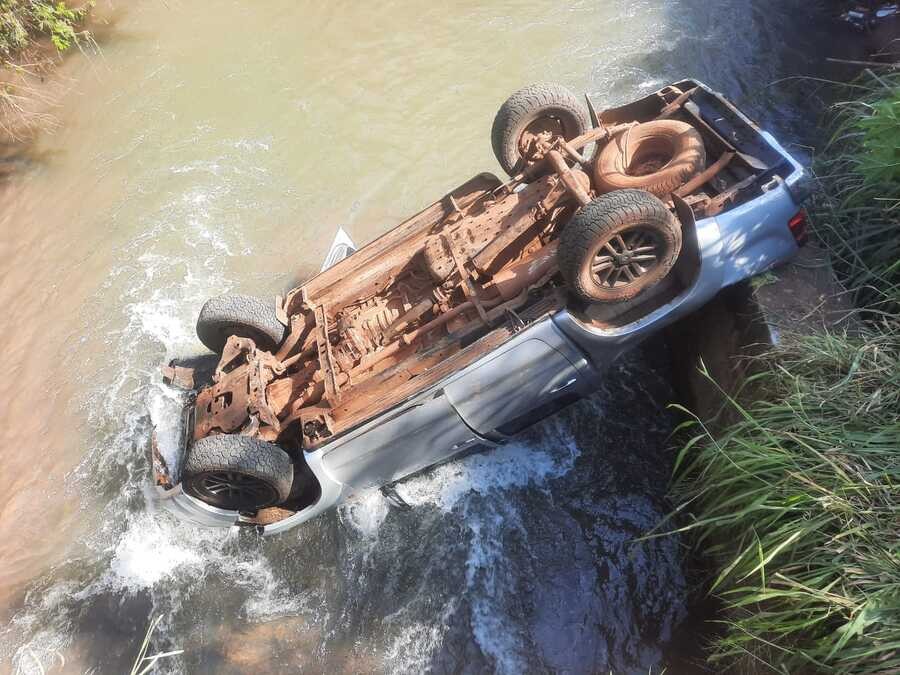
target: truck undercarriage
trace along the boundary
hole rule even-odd
[[[597,115],[588,101],[590,124],[573,131],[565,114],[549,109],[520,125],[498,158],[512,176],[505,184],[489,173],[477,176],[346,260],[325,271],[276,301],[275,322],[230,322],[227,311],[210,311],[204,343],[222,354],[211,383],[198,392],[193,409],[192,442],[219,435],[238,435],[279,445],[293,458],[295,477],[303,455],[478,359],[534,320],[565,307],[582,314],[586,321],[614,323],[653,309],[679,286],[688,283],[696,256],[682,232],[683,220],[714,215],[757,194],[763,181],[778,179],[777,164],[762,147],[752,153],[723,131],[734,108],[691,82],[683,82],[629,105]],[[296,508],[309,500],[295,482],[288,500],[283,493],[273,500]],[[720,124],[710,125],[702,107],[715,107]],[[216,485],[207,481],[205,497],[214,497]]]

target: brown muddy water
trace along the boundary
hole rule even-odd
[[[271,297],[318,268],[338,224],[362,245],[481,170],[500,171],[490,152],[489,131],[494,112],[508,94],[529,82],[556,80],[612,106],[690,74],[726,92],[788,142],[808,139],[809,104],[793,84],[770,85],[781,77],[814,71],[826,24],[803,2],[706,2],[687,0],[584,2],[331,3],[146,0],[98,7],[111,20],[102,32],[102,54],[71,56],[61,68],[60,129],[31,148],[29,164],[6,187],[2,215],[0,301],[4,314],[0,345],[6,364],[0,392],[0,671],[22,673],[127,673],[151,615],[164,617],[153,649],[185,649],[158,672],[218,673],[345,672],[659,672],[685,613],[686,586],[679,543],[672,538],[633,543],[666,513],[670,387],[666,346],[655,342],[626,358],[596,397],[544,424],[507,448],[462,459],[410,480],[397,489],[413,508],[399,511],[375,491],[306,526],[273,539],[195,528],[156,511],[148,501],[146,453],[152,422],[165,424],[165,397],[155,367],[170,356],[200,352],[192,324],[206,296],[231,290]]]

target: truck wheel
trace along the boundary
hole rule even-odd
[[[543,131],[549,131],[555,135],[561,135],[569,140],[584,133],[590,128],[587,111],[577,97],[569,89],[557,84],[534,84],[519,90],[510,96],[497,112],[492,127],[491,138],[495,157],[505,171],[511,176],[515,175],[520,160],[534,138]]]
[[[228,338],[233,335],[253,339],[259,349],[274,351],[284,338],[285,326],[276,318],[274,303],[267,303],[255,297],[240,295],[225,295],[208,299],[200,312],[196,326],[196,333],[201,342],[215,353],[221,353]]]
[[[658,198],[644,191],[628,189],[615,191],[595,199],[580,209],[563,229],[558,250],[559,268],[573,293],[586,302],[619,302],[632,299],[664,278],[674,265],[682,246],[681,229],[675,217]]]
[[[598,155],[595,165],[594,177],[598,192],[603,193],[621,189],[636,189],[645,190],[661,198],[668,199],[671,194],[703,169],[706,161],[705,147],[700,133],[689,124],[675,120],[658,120],[637,125],[618,135],[608,143]]]
[[[282,502],[289,496],[293,479],[293,466],[289,455],[277,445],[247,436],[233,435],[217,435],[202,438],[194,442],[182,473],[182,485],[186,493],[206,503],[219,508],[238,511],[253,511]]]

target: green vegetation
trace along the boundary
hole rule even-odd
[[[10,141],[16,142],[29,138],[32,131],[54,125],[55,119],[45,111],[54,104],[53,97],[39,85],[41,75],[47,68],[50,59],[31,48],[42,38],[49,38],[58,53],[85,43],[92,43],[92,37],[85,31],[79,30],[79,26],[92,6],[92,2],[87,2],[76,8],[69,7],[63,0],[0,0],[0,61],[3,65],[0,80],[0,149]]]
[[[757,672],[900,673],[900,292],[900,75],[870,74],[853,88],[860,98],[837,107],[833,136],[816,168],[823,188],[811,207],[817,233],[836,260],[836,272],[856,298],[861,312],[855,329],[820,335],[789,335],[759,361],[742,394],[726,398],[726,418],[738,420],[719,430],[696,418],[685,424],[697,433],[679,452],[675,473],[674,495],[689,519],[681,531],[690,532],[697,549],[719,570],[711,589],[723,601],[722,628],[709,655],[718,668],[737,661]]]
[[[0,0],[0,49],[5,61],[14,56],[30,45],[33,39],[38,36],[48,36],[59,51],[64,51],[77,43],[81,34],[77,31],[77,27],[89,11],[90,3],[77,8],[70,8],[64,1],[40,0]]]
[[[840,276],[856,296],[858,306],[867,310],[900,311],[900,182],[900,76],[896,71],[880,75],[873,73],[854,87],[860,98],[837,106],[834,135],[817,167],[824,187],[815,206],[817,232],[830,250]]]

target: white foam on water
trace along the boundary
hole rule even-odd
[[[180,476],[180,466],[182,458],[183,411],[188,398],[187,392],[163,385],[160,377],[148,391],[148,408],[156,439],[156,446],[165,464],[170,476],[175,477]]]
[[[177,578],[181,582],[202,580],[207,574],[218,574],[235,585],[248,588],[254,593],[262,593],[262,598],[272,600],[284,590],[265,556],[253,551],[240,551],[231,546],[240,533],[232,529],[203,527],[180,521],[166,513],[149,511],[139,511],[129,516],[127,527],[116,542],[107,573],[101,580],[101,587],[133,593],[149,589],[164,589],[168,581]]]
[[[61,626],[51,625],[44,617],[55,617],[61,613],[60,609],[78,589],[77,583],[62,581],[35,597],[33,592],[28,595],[36,611],[17,614],[0,634],[3,643],[7,642],[7,635],[18,636],[30,635],[30,638],[13,649],[10,661],[15,675],[42,675],[57,669],[62,673],[65,669],[64,652],[71,643],[72,637],[65,621]]]
[[[515,498],[510,491],[528,487],[541,487],[549,480],[563,476],[572,468],[581,451],[561,423],[549,423],[538,443],[514,442],[484,453],[474,454],[437,467],[429,472],[401,482],[395,486],[398,495],[413,507],[435,506],[449,517],[456,518],[468,532],[469,540],[466,561],[465,589],[446,603],[434,622],[410,621],[385,650],[385,663],[392,672],[422,672],[442,645],[444,635],[461,597],[469,601],[470,622],[478,648],[493,661],[498,673],[519,673],[528,671],[527,646],[515,619],[504,610],[503,596],[516,592],[513,577],[504,571],[507,553],[502,535],[510,529],[523,529]],[[371,533],[371,526],[380,527],[389,508],[385,499],[376,491],[360,502],[359,508],[378,516],[364,521],[366,525],[361,529],[359,516],[346,520],[358,530]]]
[[[480,505],[481,509],[465,509],[465,517],[471,536],[466,564],[466,594],[471,603],[470,620],[476,642],[484,654],[493,658],[496,672],[506,674],[516,674],[528,671],[528,660],[525,643],[517,620],[522,617],[512,617],[505,608],[504,599],[515,594],[514,578],[505,569],[504,561],[507,555],[503,542],[504,533],[511,529],[524,531],[516,507],[512,501],[497,499]]]
[[[164,513],[137,511],[127,515],[127,525],[106,553],[102,548],[102,542],[96,542],[95,561],[108,561],[98,575],[82,587],[64,581],[52,587],[49,593],[58,598],[60,608],[71,610],[81,604],[90,604],[93,598],[111,594],[122,598],[148,592],[153,604],[153,614],[163,616],[156,633],[167,638],[174,644],[183,642],[185,636],[178,632],[176,617],[186,601],[193,597],[193,589],[202,587],[208,577],[215,576],[228,587],[241,590],[240,616],[251,622],[263,622],[311,613],[308,593],[291,587],[273,568],[267,556],[257,550],[234,546],[239,533],[233,530],[201,527],[179,521]],[[40,629],[54,631],[59,638],[50,643],[42,662],[47,663],[54,650],[62,651],[71,643],[70,622],[66,612],[57,610],[44,603],[31,603],[15,619],[19,626],[33,636],[22,648],[35,644],[43,644]]]
[[[173,167],[170,169],[171,173],[178,175],[183,174],[188,174],[197,172],[208,173],[215,176],[220,176],[222,167],[218,161],[196,160],[183,165]]]
[[[173,576],[187,567],[196,570],[205,563],[205,552],[202,546],[190,545],[171,536],[173,530],[164,527],[162,519],[153,515],[148,514],[139,516],[136,520],[136,526],[129,527],[117,544],[110,565],[110,569],[120,587],[132,591],[149,588]]]
[[[425,474],[405,481],[396,486],[398,494],[410,505],[432,504],[449,513],[463,498],[472,493],[482,494],[539,483],[565,474],[571,469],[580,451],[572,439],[557,425],[560,436],[550,445],[546,444],[538,448],[524,443],[514,442],[483,453],[471,455],[460,460],[444,464]]]
[[[71,638],[69,634],[50,629],[42,629],[33,635],[31,639],[16,650],[12,658],[12,666],[14,675],[42,675],[53,672],[66,672],[66,661],[64,653],[71,642]]]
[[[270,136],[265,140],[239,139],[231,144],[233,148],[243,151],[248,151],[261,150],[267,152],[271,149],[272,138]]]
[[[166,297],[164,293],[159,290],[155,290],[148,299],[131,305],[128,309],[130,316],[129,326],[133,326],[137,328],[140,334],[166,346],[167,351],[175,350],[180,346],[189,347],[195,345],[196,338],[179,315],[183,310],[183,306],[177,299]]]
[[[452,598],[433,622],[411,621],[404,611],[385,617],[384,622],[387,626],[397,623],[400,627],[398,635],[385,650],[384,660],[389,666],[389,672],[396,674],[415,674],[428,672],[432,657],[443,644],[445,632],[452,616],[456,613],[458,606],[458,599]]]
[[[377,537],[378,531],[388,514],[390,507],[388,502],[378,489],[371,489],[356,495],[339,507],[339,515],[342,521],[367,540],[372,540]]]
[[[309,611],[309,598],[305,592],[292,588],[284,582],[270,565],[268,559],[261,554],[251,554],[237,557],[230,555],[221,555],[216,558],[215,567],[217,572],[224,575],[237,587],[244,589],[246,597],[241,609],[242,616],[254,622],[267,622],[278,618],[302,615]]]
[[[268,566],[261,569],[262,576],[258,570],[253,585],[248,588],[248,599],[243,603],[242,611],[245,617],[250,621],[263,623],[280,618],[297,616],[312,612],[306,595],[284,585]]]
[[[642,91],[655,91],[667,84],[667,80],[663,78],[653,78],[644,81],[638,84],[637,88]]]

